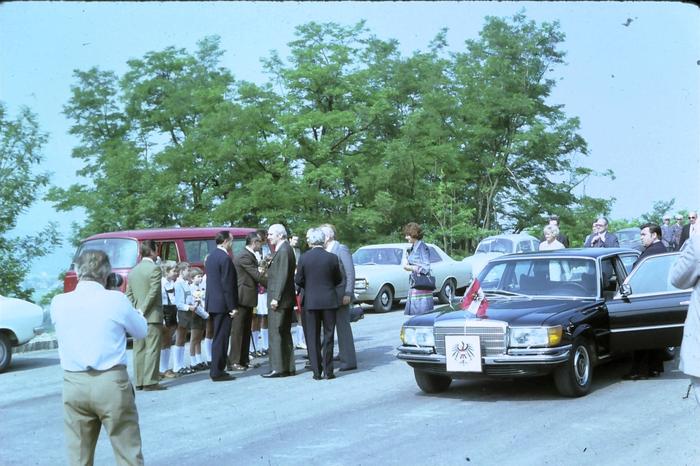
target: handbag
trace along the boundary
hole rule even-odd
[[[434,276],[429,274],[428,275],[420,274],[413,272],[410,277],[410,287],[419,290],[423,290],[432,291],[436,289],[436,281]]]

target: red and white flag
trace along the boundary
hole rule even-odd
[[[463,309],[479,318],[486,318],[486,311],[489,305],[484,293],[477,278],[474,278],[465,292],[461,305],[461,309]]]

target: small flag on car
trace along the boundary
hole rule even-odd
[[[464,295],[461,305],[461,309],[463,309],[477,317],[482,318],[487,318],[486,313],[489,304],[477,278],[473,278]]]

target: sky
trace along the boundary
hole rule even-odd
[[[75,82],[73,71],[98,67],[122,75],[127,69],[127,60],[172,46],[194,52],[197,40],[219,34],[224,55],[221,65],[231,70],[236,79],[261,83],[268,80],[260,61],[276,49],[284,59],[296,26],[312,21],[353,25],[364,18],[367,28],[380,39],[397,39],[404,56],[427,49],[429,42],[445,27],[451,51],[464,51],[464,40],[476,39],[486,16],[511,16],[520,11],[537,23],[558,21],[567,38],[559,47],[567,52],[566,65],[557,67],[551,74],[558,82],[548,102],[563,105],[567,116],[580,118],[580,133],[588,143],[589,154],[580,164],[602,172],[611,169],[616,178],[590,178],[579,188],[592,196],[614,198],[611,219],[636,218],[651,209],[654,202],[676,199],[675,210],[700,208],[700,10],[692,4],[664,2],[214,2],[7,2],[0,4],[0,98],[13,119],[21,106],[27,106],[37,115],[41,129],[49,134],[42,170],[52,172],[52,184],[67,188],[82,165],[69,154],[78,141],[68,133],[71,122],[61,113]],[[39,201],[21,217],[13,234],[34,234],[47,220],[57,221],[64,236],[69,237],[71,222],[82,220],[83,212],[56,213],[50,204]],[[38,261],[34,270],[54,275],[69,266],[73,248],[68,243],[49,257]]]

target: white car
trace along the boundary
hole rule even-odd
[[[473,276],[477,276],[490,260],[504,254],[539,251],[539,246],[541,241],[528,234],[521,233],[517,234],[503,234],[486,237],[478,244],[474,255],[466,257],[461,261],[471,264]]]
[[[407,261],[407,252],[411,243],[399,243],[370,245],[359,248],[353,255],[353,260],[355,268],[355,293],[356,301],[363,303],[372,304],[376,312],[387,312],[391,310],[392,306],[408,296],[409,284],[409,273],[402,268]],[[430,252],[431,270],[436,279],[436,287],[435,294],[441,303],[448,303],[458,289],[465,288],[471,279],[471,267],[466,263],[454,260],[436,245],[427,243]]]
[[[26,343],[36,336],[44,332],[44,311],[40,306],[20,299],[5,297],[0,294],[0,372],[5,371],[10,365],[12,354],[12,348]]]

